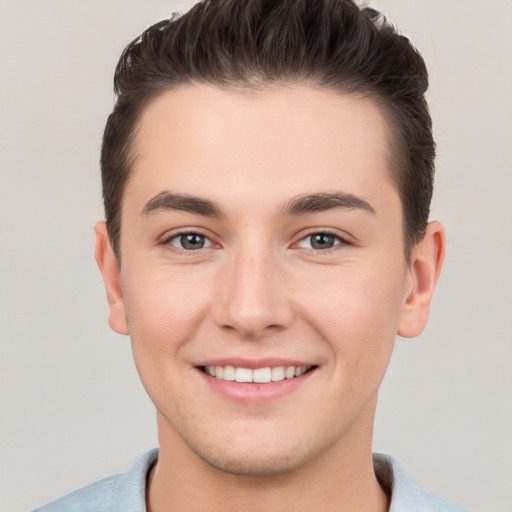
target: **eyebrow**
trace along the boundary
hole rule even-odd
[[[333,193],[319,193],[299,196],[286,203],[282,211],[283,215],[296,215],[320,212],[339,208],[351,210],[356,209],[375,215],[376,213],[375,209],[364,199],[355,195],[341,192],[335,192]]]
[[[212,201],[198,197],[189,195],[172,193],[164,191],[153,198],[146,203],[142,211],[142,216],[148,216],[159,210],[179,210],[210,217],[223,217],[222,213],[217,205]]]
[[[282,215],[298,215],[326,211],[339,208],[351,210],[358,209],[376,215],[375,209],[364,199],[355,195],[340,192],[332,193],[317,193],[299,196],[286,203],[281,211]],[[142,211],[142,216],[148,216],[160,210],[179,210],[200,215],[219,218],[224,216],[220,208],[212,201],[195,196],[164,191],[155,196],[146,203]]]

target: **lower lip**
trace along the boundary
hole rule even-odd
[[[275,381],[267,383],[239,383],[235,381],[229,381],[218,379],[207,374],[197,367],[197,370],[206,383],[218,394],[233,401],[245,404],[257,405],[270,403],[292,393],[303,384],[316,372],[316,368],[307,372],[300,376],[280,381]]]

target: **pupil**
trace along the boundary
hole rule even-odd
[[[191,234],[181,235],[181,243],[184,249],[201,249],[204,245],[204,238],[202,235],[193,233]]]
[[[334,238],[332,235],[324,234],[317,234],[312,236],[312,247],[316,249],[325,249],[333,247],[334,243]]]

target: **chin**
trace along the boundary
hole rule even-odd
[[[273,476],[293,472],[302,468],[328,450],[330,443],[322,446],[308,443],[306,439],[302,439],[298,442],[287,443],[277,439],[267,440],[255,436],[250,440],[244,442],[235,442],[204,445],[203,443],[187,443],[189,447],[199,458],[210,466],[225,473],[246,476]]]
[[[307,463],[310,457],[304,457],[296,454],[292,455],[288,454],[273,454],[270,456],[263,456],[259,454],[252,453],[248,455],[217,453],[195,453],[205,462],[216,469],[229,474],[244,476],[273,476],[292,472],[298,469]]]

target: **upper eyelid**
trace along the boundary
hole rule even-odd
[[[326,252],[335,248],[341,245],[349,245],[350,242],[339,236],[328,232],[313,232],[303,237],[297,242],[293,245],[298,245],[316,235],[321,234],[329,236],[334,238],[335,242],[333,246],[328,248],[322,249],[321,252]],[[320,249],[311,249],[316,252]],[[309,248],[304,248],[307,249]]]
[[[169,241],[181,236],[190,234],[194,234],[201,235],[211,241],[209,242],[215,243],[213,237],[209,234],[205,233],[205,231],[199,228],[181,228],[175,231],[172,230],[165,233],[160,237],[163,243],[169,242]]]
[[[349,235],[344,233],[340,233],[338,230],[330,228],[311,228],[302,231],[300,234],[295,237],[291,245],[293,246],[307,238],[316,234],[325,234],[337,238],[341,243],[349,245],[354,243]],[[181,236],[189,234],[197,234],[203,236],[210,241],[212,245],[222,246],[222,244],[218,241],[216,236],[208,233],[204,230],[200,228],[180,228],[175,231],[165,233],[161,238],[161,243],[167,243]]]
[[[327,235],[332,236],[338,239],[342,242],[347,244],[351,243],[351,238],[349,235],[345,234],[333,229],[325,228],[324,229],[320,228],[313,228],[304,234],[301,234],[296,243],[316,234],[323,234]]]
[[[186,254],[191,256],[195,254],[204,254],[204,251],[208,251],[220,245],[212,239],[212,237],[205,234],[198,229],[192,230],[188,229],[175,232],[165,236],[161,239],[160,245],[165,246],[167,250],[169,250],[175,253]],[[175,245],[173,242],[183,236],[191,234],[200,235],[206,239],[209,243],[207,246],[194,249],[188,249]]]
[[[189,235],[197,235],[211,242],[212,242],[210,238],[202,233],[193,231],[189,231],[191,232],[185,232],[179,233],[172,235],[167,239],[169,240],[173,240]]]

